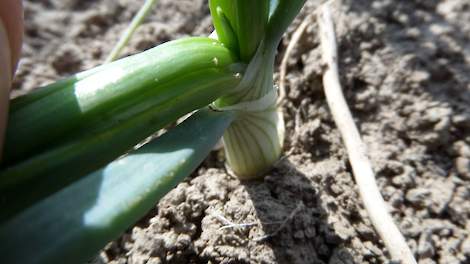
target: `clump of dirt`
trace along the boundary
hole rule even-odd
[[[368,148],[382,193],[395,219],[420,263],[470,263],[470,255],[470,100],[470,3],[457,0],[425,0],[403,1],[381,0],[341,0],[333,5],[339,45],[342,82],[348,102]],[[387,253],[371,226],[357,192],[343,144],[331,116],[322,91],[319,41],[316,22],[313,18],[289,61],[289,72],[287,78],[287,97],[284,108],[287,130],[287,153],[260,182],[241,182],[226,171],[221,153],[213,152],[198,170],[161,200],[149,214],[119,239],[109,244],[93,262],[98,263],[385,263]],[[36,86],[101,63],[142,1],[89,0],[85,1],[25,0],[26,38],[23,58],[18,71],[14,94],[24,93]],[[206,35],[212,30],[206,0],[161,0],[152,15],[138,31],[125,52],[130,54],[179,37],[191,35]],[[320,1],[308,1],[301,14],[290,28],[278,52],[282,55],[293,31],[305,16],[311,15]]]

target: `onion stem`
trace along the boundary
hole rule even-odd
[[[282,112],[277,106],[278,95],[273,82],[273,71],[277,47],[287,27],[298,13],[305,0],[280,0],[271,2],[269,19],[266,25],[257,27],[261,30],[257,34],[263,36],[259,38],[256,51],[250,60],[243,78],[238,87],[229,94],[216,101],[213,106],[221,110],[234,110],[238,112],[237,117],[223,136],[227,161],[231,168],[240,179],[251,179],[261,177],[279,157],[282,151],[285,131]],[[228,19],[239,21],[245,19],[242,13],[239,17],[234,18],[229,16]],[[232,25],[234,21],[229,21]],[[220,31],[220,27],[215,29]],[[223,36],[225,32],[221,32]]]

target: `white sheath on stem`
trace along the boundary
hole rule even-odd
[[[399,229],[395,224],[380,193],[376,183],[375,176],[370,162],[366,154],[366,148],[362,141],[358,130],[344,98],[339,80],[337,58],[337,47],[333,22],[329,5],[325,4],[321,9],[318,21],[320,29],[320,35],[322,51],[322,59],[326,68],[323,74],[323,81],[326,98],[336,124],[338,127],[344,141],[357,185],[364,204],[373,225],[385,244],[393,260],[397,260],[404,264],[415,264],[416,262],[412,253]]]

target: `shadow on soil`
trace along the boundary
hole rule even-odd
[[[265,243],[271,247],[274,253],[277,263],[354,263],[353,258],[346,250],[341,247],[342,241],[331,225],[326,222],[327,216],[326,210],[322,206],[318,189],[311,184],[312,180],[294,167],[286,158],[276,166],[266,178],[264,182],[244,182],[243,184],[253,202],[257,216],[262,224],[265,235],[254,239],[259,243]]]

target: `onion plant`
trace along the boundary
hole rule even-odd
[[[209,5],[216,33],[212,38],[194,37],[171,41],[144,52],[81,73],[39,89],[32,93],[12,100],[0,177],[0,250],[5,263],[81,263],[94,255],[109,241],[115,238],[147,212],[163,195],[197,168],[222,135],[228,164],[240,179],[260,178],[280,156],[284,138],[284,125],[282,115],[276,104],[277,92],[273,83],[273,67],[277,47],[285,30],[301,8],[305,0],[210,0]],[[137,144],[179,118],[196,110],[194,114],[184,122],[136,150],[128,152]]]

